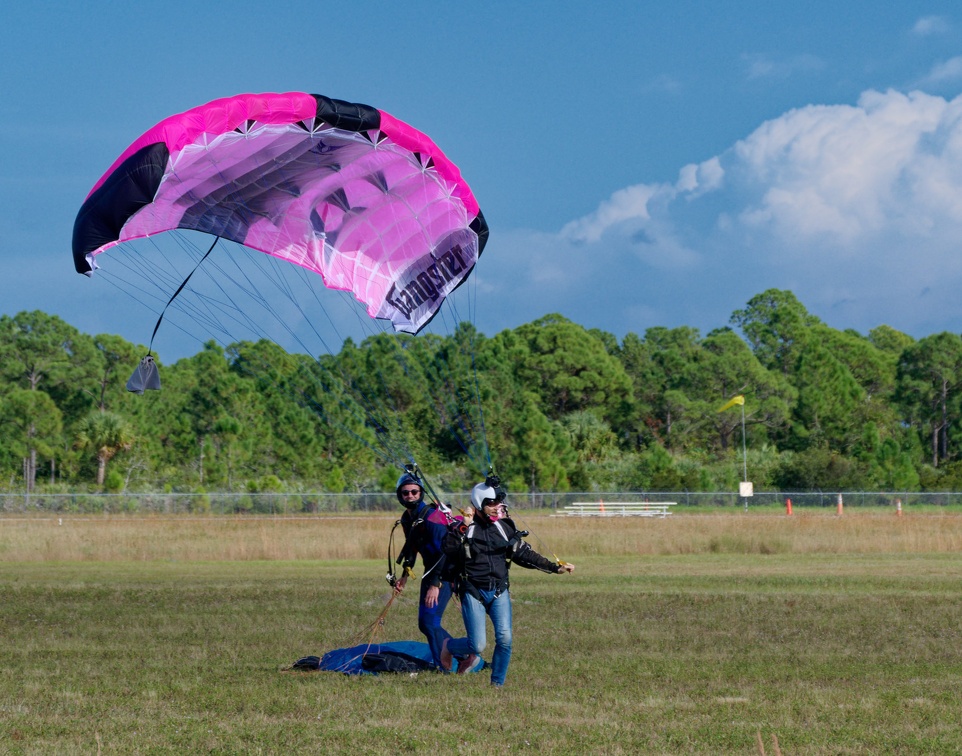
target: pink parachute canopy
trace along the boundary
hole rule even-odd
[[[72,238],[76,271],[89,275],[97,268],[95,257],[123,242],[175,229],[196,230],[227,239],[319,273],[328,288],[353,292],[372,317],[390,319],[396,331],[415,333],[433,317],[445,297],[469,275],[487,240],[487,227],[473,194],[455,166],[426,135],[385,113],[368,106],[302,93],[242,95],[221,99],[161,121],[127,148],[92,189],[78,213]]]

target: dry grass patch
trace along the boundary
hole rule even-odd
[[[223,516],[206,517],[162,515],[144,517],[120,516],[0,517],[0,561],[16,562],[75,561],[267,561],[363,559],[384,558],[394,516],[381,514],[295,516],[291,517]],[[666,518],[569,518],[519,512],[519,525],[531,531],[530,543],[542,553],[572,560],[588,556],[649,556],[716,553],[761,554],[851,554],[938,553],[962,551],[962,514],[916,514],[897,517],[890,513],[849,510],[841,517],[822,511],[785,516],[725,511],[717,514],[678,513]]]

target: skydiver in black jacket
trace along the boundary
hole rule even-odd
[[[443,668],[450,671],[454,657],[465,657],[458,664],[458,674],[469,670],[486,646],[486,630],[485,615],[490,616],[495,632],[495,648],[492,659],[491,685],[499,687],[504,683],[511,655],[512,643],[512,613],[508,579],[510,563],[551,573],[573,572],[573,564],[555,562],[537,553],[523,539],[524,534],[505,513],[503,495],[486,481],[473,487],[471,495],[473,509],[466,512],[463,529],[453,528],[445,538],[442,547],[449,560],[457,564],[457,586],[467,637],[444,641],[440,659]]]

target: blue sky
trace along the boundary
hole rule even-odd
[[[811,311],[835,327],[866,331],[884,323],[918,337],[943,330],[962,331],[962,10],[950,2],[602,2],[593,7],[571,2],[405,3],[278,2],[274,3],[94,2],[6,3],[0,13],[5,43],[0,51],[1,239],[0,313],[37,309],[59,315],[88,333],[113,332],[144,344],[155,317],[135,314],[112,289],[73,272],[70,243],[73,220],[87,191],[125,147],[158,120],[213,99],[242,92],[300,90],[371,104],[427,132],[460,167],[487,217],[492,237],[477,269],[477,326],[488,336],[553,312],[621,336],[657,325],[718,328],[753,295],[772,287],[792,290]],[[196,351],[197,343],[170,344],[168,357]]]

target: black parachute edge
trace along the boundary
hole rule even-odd
[[[475,232],[478,238],[478,256],[480,257],[488,241],[489,231],[487,223],[480,209],[477,215],[468,227]]]
[[[165,143],[155,143],[143,147],[123,161],[83,203],[74,224],[72,244],[75,267],[78,273],[89,274],[93,271],[86,258],[89,253],[107,244],[118,240],[122,228],[129,218],[141,208],[152,202],[165,172],[170,152]]]
[[[368,105],[331,98],[317,94],[311,94],[317,104],[316,119],[340,130],[352,132],[362,132],[380,129],[380,111]]]

